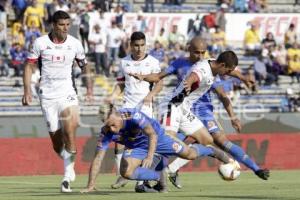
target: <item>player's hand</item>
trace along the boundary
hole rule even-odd
[[[249,88],[249,89],[253,87],[254,84],[255,86],[255,83],[252,79],[248,78],[247,78],[243,81],[247,88]]]
[[[191,90],[191,85],[186,81],[184,81],[184,88],[186,92],[187,95],[190,94]]]
[[[240,120],[237,118],[235,118],[231,120],[232,126],[239,134],[241,132],[242,126]]]
[[[151,105],[153,98],[150,96],[146,96],[143,100],[143,105],[151,107],[149,106]]]
[[[143,81],[144,80],[144,76],[141,74],[133,73],[129,73],[129,76],[131,76],[141,81]]]
[[[151,167],[153,160],[153,158],[148,157],[146,158],[142,161],[142,167],[149,168]]]
[[[30,104],[32,101],[32,94],[30,92],[28,93],[25,92],[22,98],[22,105],[25,106],[30,105]]]
[[[90,187],[80,190],[80,193],[87,193],[95,191],[97,191],[97,189],[93,186],[94,187]]]

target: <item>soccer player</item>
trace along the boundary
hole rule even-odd
[[[107,99],[108,103],[112,104],[115,99],[120,96],[123,91],[124,93],[124,99],[123,108],[135,108],[139,107],[141,111],[151,118],[153,117],[153,108],[152,104],[154,96],[160,92],[163,86],[162,81],[158,81],[154,86],[148,82],[144,81],[140,81],[129,75],[129,73],[145,74],[158,73],[161,71],[159,61],[150,55],[146,54],[146,38],[144,33],[140,32],[133,32],[130,39],[131,54],[121,60],[120,69],[120,74],[117,78],[117,83],[111,95]],[[121,159],[122,153],[120,145],[116,145],[116,158],[115,158],[117,169],[117,174],[119,171],[119,167]],[[116,183],[111,186],[116,189],[126,184],[127,180],[125,180],[121,177],[119,177],[116,182]],[[142,181],[136,186],[141,188]]]
[[[24,84],[24,94],[22,100],[23,105],[30,105],[32,98],[30,87],[31,76],[38,62],[41,74],[39,91],[38,91],[44,118],[46,122],[54,151],[64,160],[64,176],[61,185],[61,192],[72,192],[70,186],[70,182],[75,180],[74,164],[76,152],[76,143],[75,145],[76,130],[78,126],[79,116],[78,100],[72,79],[72,70],[74,59],[87,76],[87,97],[92,99],[92,86],[89,77],[90,70],[87,64],[83,48],[80,41],[68,34],[70,23],[70,16],[65,11],[58,11],[54,13],[52,20],[53,26],[52,31],[48,34],[36,39],[34,43],[25,67],[23,80]]]
[[[118,111],[113,110],[109,113],[106,121],[100,132],[95,155],[90,167],[88,183],[86,188],[80,191],[83,193],[94,191],[96,179],[103,161],[104,156],[109,144],[113,140],[119,142],[125,145],[126,149],[123,155],[121,163],[120,172],[124,178],[132,180],[153,180],[160,181],[156,187],[160,192],[165,192],[165,185],[162,171],[158,172],[150,168],[153,162],[154,154],[156,153],[165,157],[174,155],[186,159],[193,160],[200,156],[216,156],[212,147],[206,147],[200,144],[194,144],[189,147],[176,138],[165,133],[158,121],[149,117],[137,109],[133,108],[125,108]]]
[[[211,89],[202,96],[193,104],[192,111],[204,124],[213,138],[215,144],[216,144],[221,148],[232,155],[235,159],[242,163],[254,171],[256,175],[265,180],[269,178],[269,171],[266,169],[260,169],[254,161],[238,146],[230,142],[227,138],[223,131],[219,128],[218,123],[215,119],[213,113],[213,107],[211,102],[210,91],[214,91],[217,95],[223,104],[231,120],[232,125],[239,133],[241,129],[241,125],[239,120],[234,114],[230,101],[224,92],[221,85],[216,82],[212,85]],[[153,80],[159,79],[171,74],[176,74],[179,81],[182,80],[194,64],[202,59],[206,49],[206,44],[200,37],[196,37],[192,39],[189,49],[190,54],[189,58],[182,58],[178,59],[171,64],[166,70],[158,74],[153,74],[148,77]],[[169,165],[170,179],[171,181],[176,187],[181,188],[181,186],[178,182],[177,175],[177,170],[188,162],[181,159],[178,159]],[[236,69],[228,75],[234,76],[241,79],[247,85],[251,84],[248,80],[243,77]],[[147,77],[138,77],[143,79],[147,79]]]

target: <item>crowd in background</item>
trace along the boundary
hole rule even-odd
[[[117,1],[109,0],[96,0],[92,3],[81,3],[76,0],[12,0],[10,1],[1,1],[3,10],[9,6],[14,9],[15,19],[10,26],[11,33],[4,33],[5,29],[4,24],[0,24],[0,76],[21,76],[23,71],[25,61],[35,39],[49,31],[52,14],[58,10],[68,11],[72,19],[71,34],[80,38],[87,54],[95,64],[95,75],[115,76],[118,72],[118,61],[129,53],[129,37],[132,31],[147,32],[147,24],[142,11],[138,11],[137,18],[131,30],[123,28],[123,14],[133,10],[130,4],[121,4]],[[187,54],[186,47],[189,40],[193,37],[199,35],[207,41],[208,45],[207,57],[215,57],[224,50],[232,48],[226,43],[226,23],[225,12],[260,12],[267,8],[267,2],[263,0],[219,0],[216,8],[203,16],[198,15],[195,19],[190,20],[188,26],[188,33],[180,33],[177,25],[173,25],[169,33],[162,27],[159,34],[148,43],[148,53],[159,60],[162,68],[166,67],[174,60]],[[250,28],[245,31],[244,42],[245,56],[252,57],[254,62],[245,73],[257,81],[258,86],[265,85],[279,84],[278,75],[290,75],[292,82],[300,83],[300,51],[299,40],[294,24],[290,24],[284,35],[284,43],[280,44],[274,38],[273,34],[268,32],[264,39],[259,37],[259,23],[249,22]],[[240,87],[240,82],[234,79],[225,79],[227,89],[229,93]],[[153,0],[145,0],[144,12],[153,12]],[[164,5],[181,5],[185,0],[166,0]],[[107,18],[106,13],[115,13],[113,20]],[[9,74],[9,68],[14,69],[14,74]],[[8,40],[6,35],[11,35],[11,40]],[[253,91],[257,90],[254,86]]]

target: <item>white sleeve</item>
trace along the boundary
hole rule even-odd
[[[40,40],[35,40],[33,44],[33,46],[28,55],[27,59],[30,60],[37,60],[40,56],[40,49],[41,49],[38,41]]]
[[[85,54],[84,49],[80,41],[78,40],[76,43],[76,52],[75,59],[80,60],[85,60]]]
[[[201,67],[201,62],[199,63],[194,64],[191,70],[191,73],[195,73],[198,77],[199,81],[201,81],[204,77],[205,79],[205,75],[206,73],[203,67]]]
[[[153,61],[153,66],[151,74],[152,73],[157,73],[161,72],[161,70],[159,62],[156,58],[154,63]]]

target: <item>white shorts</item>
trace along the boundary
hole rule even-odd
[[[44,118],[46,122],[47,126],[49,132],[54,132],[60,129],[62,126],[61,127],[60,114],[67,108],[73,106],[77,106],[79,105],[77,96],[75,95],[69,95],[64,97],[55,99],[48,100],[40,98],[41,104],[41,106]]]
[[[194,133],[205,126],[203,124],[190,110],[184,108],[183,104],[181,104],[177,106],[175,105],[169,104],[168,107],[168,111],[162,115],[161,122],[162,125],[164,126],[165,130],[173,131],[176,133],[179,131],[188,136]]]

